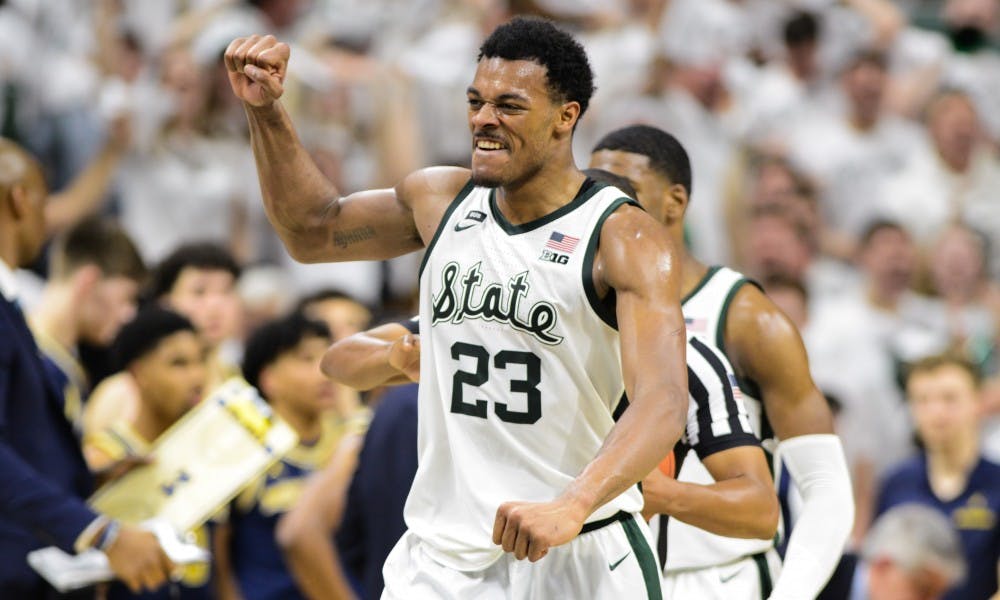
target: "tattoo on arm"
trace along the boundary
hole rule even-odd
[[[335,245],[343,249],[350,245],[356,244],[376,237],[374,227],[368,226],[363,227],[341,231],[334,231],[332,235],[332,240]]]

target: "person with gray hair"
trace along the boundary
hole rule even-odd
[[[965,577],[966,568],[959,537],[946,517],[931,507],[918,504],[904,504],[890,510],[877,520],[866,540],[862,551],[863,563],[855,572],[854,584],[850,598],[875,600],[908,598],[929,600],[942,597],[947,590]]]
[[[837,575],[817,600],[937,600],[944,597],[948,590],[963,580],[967,571],[960,539],[947,517],[931,507],[916,503],[897,505],[883,514],[869,531],[857,562],[841,564]]]

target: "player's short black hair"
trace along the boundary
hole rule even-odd
[[[171,310],[155,305],[150,305],[139,311],[135,317],[121,328],[112,346],[112,354],[114,361],[120,370],[127,368],[130,364],[151,352],[159,345],[162,340],[176,333],[186,331],[197,333],[193,323],[182,315]]]
[[[229,272],[237,280],[241,271],[240,267],[233,255],[225,248],[219,244],[211,242],[196,242],[182,245],[175,250],[161,262],[155,272],[150,287],[149,294],[153,299],[158,299],[170,293],[181,273],[186,268],[194,268],[206,270],[217,270]]]
[[[549,21],[541,18],[519,16],[497,27],[481,46],[477,62],[485,58],[500,58],[506,60],[530,60],[546,68],[547,83],[552,97],[560,101],[577,101],[580,105],[580,116],[585,113],[595,89],[592,70],[584,48],[570,35]]]
[[[690,160],[684,147],[673,135],[655,127],[644,125],[632,125],[608,133],[595,146],[591,152],[603,150],[620,151],[646,156],[649,160],[650,166],[674,184],[682,185],[690,197],[692,190],[692,177]]]
[[[294,312],[289,315],[266,323],[253,332],[246,343],[242,365],[243,376],[246,381],[259,390],[259,382],[262,371],[277,360],[283,354],[294,348],[306,338],[315,337],[331,339],[331,334],[326,324],[306,317],[300,312]]]
[[[588,168],[583,170],[583,173],[596,182],[602,183],[616,187],[631,199],[637,200],[637,194],[634,188],[627,178],[603,169],[595,168]]]
[[[790,47],[794,47],[816,42],[818,40],[820,31],[820,23],[816,15],[807,11],[797,11],[790,16],[785,22],[783,29],[783,38],[786,46]]]

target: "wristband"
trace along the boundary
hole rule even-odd
[[[114,544],[120,534],[122,525],[120,521],[115,520],[111,520],[98,537],[94,546],[100,551],[105,552]]]

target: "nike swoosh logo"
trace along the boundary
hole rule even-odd
[[[629,552],[620,559],[617,561],[613,563],[609,563],[609,568],[612,572],[613,571],[632,553],[630,552]]]
[[[475,222],[467,225],[463,225],[462,223],[456,224],[455,228],[454,226],[454,231],[458,232],[463,231],[470,228],[480,224],[479,222]]]
[[[742,568],[727,576],[722,576],[720,573],[719,578],[721,583],[726,583],[734,578],[742,572]]]

